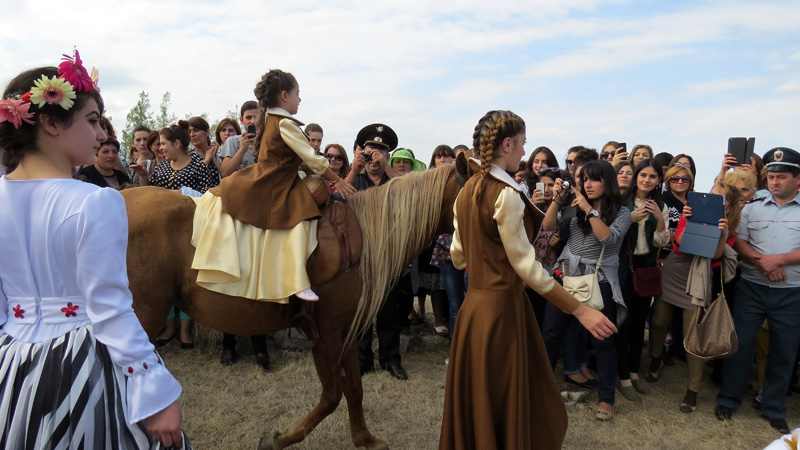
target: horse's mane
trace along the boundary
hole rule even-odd
[[[438,225],[445,186],[449,176],[454,171],[454,165],[447,166],[421,172],[413,172],[401,177],[397,177],[384,185],[361,192],[348,204],[358,218],[363,238],[363,246],[359,270],[362,283],[362,289],[353,323],[348,331],[344,348],[348,348],[358,334],[372,324],[387,293],[395,284],[414,253],[424,248]]]

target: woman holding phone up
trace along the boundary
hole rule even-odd
[[[604,161],[592,161],[583,165],[574,191],[575,199],[571,204],[577,208],[576,216],[571,218],[569,224],[570,236],[563,251],[556,264],[567,276],[580,276],[593,273],[601,255],[603,255],[598,274],[599,287],[604,305],[601,311],[611,322],[618,324],[624,322],[627,312],[618,280],[619,252],[630,224],[630,211],[621,205],[615,170],[612,165]],[[610,420],[614,414],[615,390],[617,379],[617,355],[614,335],[602,340],[592,334],[591,338],[597,359],[599,401],[595,416],[598,420]],[[548,355],[553,370],[560,355],[563,341],[569,325],[569,317],[560,310],[548,304],[543,332]],[[542,225],[543,230],[556,230],[559,204],[566,195],[560,178],[555,181],[553,202],[548,209]]]

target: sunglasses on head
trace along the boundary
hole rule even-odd
[[[334,159],[338,161],[343,161],[343,157],[342,155],[334,154],[326,154],[325,157],[329,160]]]
[[[670,177],[671,182],[682,183],[688,183],[691,181],[691,177],[687,175],[680,176],[676,175],[674,175]]]
[[[539,169],[539,174],[550,171],[559,172],[561,168],[557,167],[544,167]]]

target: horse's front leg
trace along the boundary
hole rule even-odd
[[[357,345],[354,341],[345,355],[342,364],[344,371],[339,375],[342,377],[341,383],[348,407],[351,434],[354,445],[358,448],[364,447],[370,450],[388,450],[388,446],[386,442],[373,436],[367,428],[364,416],[362,403],[363,397],[363,392],[362,383],[357,353]]]
[[[339,359],[341,354],[342,344],[341,337],[328,335],[318,340],[313,348],[313,355],[316,368],[323,390],[319,403],[307,416],[292,423],[283,433],[275,432],[272,436],[263,438],[260,443],[259,450],[280,450],[303,440],[326,417],[335,411],[342,397],[341,373],[342,369]]]

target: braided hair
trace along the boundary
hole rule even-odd
[[[298,84],[294,76],[290,73],[277,69],[272,69],[261,77],[254,90],[259,105],[265,111],[271,107],[279,106],[279,96],[284,91],[289,92],[296,88]],[[264,129],[266,114],[260,114],[257,123],[258,132],[256,138],[254,146],[254,151],[255,155],[259,155],[261,141]]]
[[[483,180],[489,172],[494,158],[494,153],[498,146],[498,143],[502,143],[505,138],[512,138],[525,131],[525,124],[522,118],[510,111],[498,110],[494,110],[486,113],[480,120],[476,126],[473,135],[473,144],[476,152],[480,154],[481,166],[479,174],[480,178],[477,183],[473,196],[474,201],[479,201],[482,195],[483,187]]]

